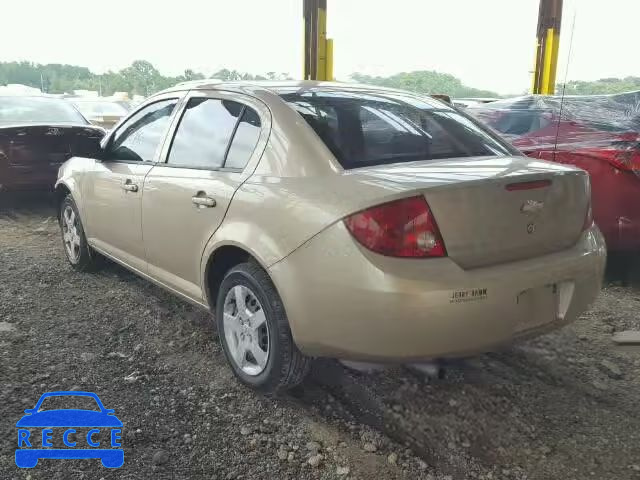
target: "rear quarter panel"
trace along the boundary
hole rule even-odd
[[[364,208],[383,195],[394,193],[382,185],[355,185],[351,178],[335,174],[322,177],[298,177],[286,178],[266,176],[253,176],[239,188],[235,194],[222,224],[209,241],[202,258],[202,271],[204,276],[206,262],[214,251],[224,245],[236,245],[246,250],[266,268],[280,260],[318,233],[350,213]],[[396,192],[398,196],[402,196],[402,192]]]

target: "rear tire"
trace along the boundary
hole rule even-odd
[[[72,267],[78,271],[84,272],[93,271],[97,269],[99,265],[99,260],[98,255],[88,244],[80,217],[79,212],[71,195],[69,193],[60,204],[59,217],[59,222],[61,230],[63,246],[67,259]]]
[[[256,263],[242,263],[229,270],[222,281],[217,296],[215,316],[220,340],[226,357],[234,373],[241,382],[263,393],[275,393],[292,388],[302,382],[310,367],[310,358],[303,355],[294,343],[282,301],[267,273]]]

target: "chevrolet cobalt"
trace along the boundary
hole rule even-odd
[[[94,268],[103,255],[185,299],[215,313],[220,341],[233,371],[242,382],[268,393],[297,385],[309,368],[309,357],[322,356],[358,361],[400,363],[473,354],[556,328],[576,319],[595,298],[600,288],[606,254],[603,239],[591,217],[589,176],[581,169],[527,158],[471,117],[436,99],[402,91],[352,84],[305,82],[275,83],[219,83],[205,81],[181,85],[154,95],[128,115],[103,139],[99,153],[92,158],[74,157],[61,166],[56,186],[64,251],[73,268],[84,271]]]

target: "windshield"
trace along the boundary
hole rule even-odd
[[[100,101],[72,101],[82,114],[88,117],[103,116],[113,116],[122,117],[127,113],[127,109],[119,103]]]
[[[25,97],[14,96],[12,97],[0,97],[0,124],[12,124],[31,123],[38,124],[42,123],[59,124],[87,124],[87,122],[77,110],[69,103],[64,100],[51,98]]]
[[[466,115],[435,99],[398,92],[315,89],[302,92],[280,91],[281,97],[300,113],[332,152],[343,167],[347,169],[370,165],[426,160],[482,156],[502,156],[518,154],[515,150]]]

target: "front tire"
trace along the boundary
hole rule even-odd
[[[292,388],[302,382],[309,370],[310,359],[302,354],[294,343],[282,301],[268,275],[260,266],[254,263],[243,263],[234,267],[225,275],[218,292],[215,313],[219,337],[226,357],[234,373],[242,383],[265,393],[274,393]]]
[[[97,254],[92,250],[88,244],[80,217],[79,212],[71,195],[67,195],[60,204],[59,221],[62,236],[63,246],[66,256],[70,264],[75,270],[85,272],[95,270],[98,266]]]

